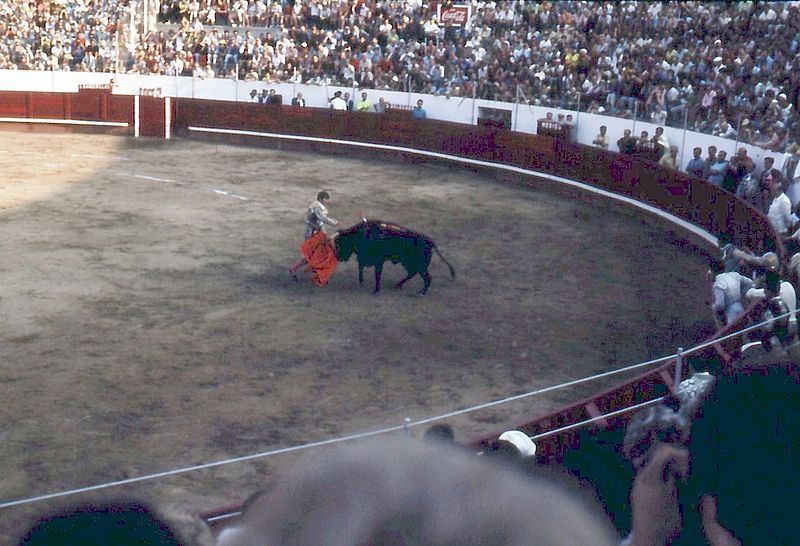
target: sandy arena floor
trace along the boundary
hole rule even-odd
[[[0,388],[1,502],[402,424],[404,416],[420,419],[667,354],[700,339],[711,327],[704,276],[707,260],[679,239],[635,217],[591,201],[520,188],[457,169],[375,162],[185,141],[134,140],[109,136],[0,132]],[[400,292],[391,286],[404,275],[399,266],[387,265],[382,295],[371,296],[372,271],[364,288],[358,287],[355,262],[342,264],[326,289],[291,281],[286,268],[297,258],[305,207],[321,188],[332,193],[331,213],[346,226],[356,223],[358,211],[428,233],[459,273],[452,281],[443,263],[434,256],[429,296],[416,296],[422,281],[416,277]],[[136,496],[204,511],[241,500],[249,493],[280,478],[280,470],[297,458],[293,453],[119,488],[110,494]],[[589,385],[449,420],[461,441],[520,422],[597,391],[601,385]],[[78,497],[1,511],[1,536],[28,525],[32,515],[88,498]]]

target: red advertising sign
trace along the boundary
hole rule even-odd
[[[471,18],[471,5],[451,5],[444,8],[440,4],[437,8],[439,23],[448,26],[465,26]]]

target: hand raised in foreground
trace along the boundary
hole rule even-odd
[[[651,447],[647,461],[634,478],[630,498],[633,514],[630,546],[658,546],[665,545],[680,532],[682,523],[675,478],[687,478],[689,470],[689,454],[687,450],[669,444],[659,443]]]
[[[713,496],[705,495],[701,501],[701,515],[704,532],[709,546],[740,546],[743,544],[734,537],[732,533],[723,527],[717,519],[717,509],[716,500]]]

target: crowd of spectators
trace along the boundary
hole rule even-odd
[[[796,112],[800,79],[800,20],[797,2],[528,2],[516,1],[472,1],[472,19],[466,28],[443,26],[437,18],[436,3],[417,0],[323,0],[308,2],[280,0],[148,0],[153,20],[149,33],[129,36],[131,8],[143,4],[118,0],[82,0],[74,2],[11,0],[0,5],[0,68],[109,71],[331,84],[512,101],[644,119],[659,124],[687,125],[691,128],[780,152],[800,135]]]

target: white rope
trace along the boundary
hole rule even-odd
[[[791,317],[795,312],[790,311],[781,315],[741,329],[733,332],[722,337],[713,339],[698,345],[682,353],[684,356],[733,338],[740,335],[757,329],[765,325],[771,321],[779,320],[787,317]]]
[[[529,438],[534,441],[553,435],[573,429],[578,428],[597,421],[612,417],[638,409],[650,405],[660,402],[666,397],[660,397],[655,399],[601,415],[570,425],[532,436]],[[242,511],[234,511],[227,513],[207,518],[207,522],[214,522],[232,518],[241,515]]]
[[[309,448],[322,446],[359,439],[380,434],[404,430],[405,425],[399,425],[369,432],[354,434],[349,436],[320,441],[254,454],[208,463],[137,477],[49,494],[0,503],[0,509],[42,501],[80,493],[95,491],[113,487],[181,474],[254,459],[282,454]]]
[[[587,377],[517,395],[437,416],[413,422],[407,422],[402,425],[388,427],[373,431],[320,441],[243,456],[131,478],[48,494],[0,503],[0,509],[32,503],[82,493],[88,492],[165,477],[261,458],[288,453],[305,449],[335,444],[406,429],[414,426],[418,426],[514,401],[583,383],[666,361],[674,357],[672,355]]]
[[[337,438],[319,441],[207,463],[121,480],[48,494],[0,503],[0,509],[23,505],[71,495],[99,490],[206,469],[318,447],[335,444],[402,430],[496,406],[603,378],[668,361],[675,358],[677,353],[644,362],[520,394],[436,416],[399,425]],[[661,400],[661,398],[620,410],[579,423],[573,424],[535,436],[534,439],[573,429],[606,417],[610,417]],[[769,321],[765,321],[684,351],[684,355],[690,354],[698,350],[760,327]],[[787,313],[776,318],[784,318],[792,313]]]
[[[605,414],[601,415],[576,423],[535,435],[530,437],[533,441],[543,438],[581,427],[588,424],[635,410],[664,400],[666,398],[662,396],[658,398],[631,406]]]
[[[575,380],[513,396],[464,409],[455,411],[442,415],[413,422],[410,426],[415,426],[427,424],[438,420],[445,419],[471,412],[492,407],[514,401],[560,389],[569,387],[602,378],[626,372],[643,367],[667,361],[678,355],[669,355],[641,363]]]

